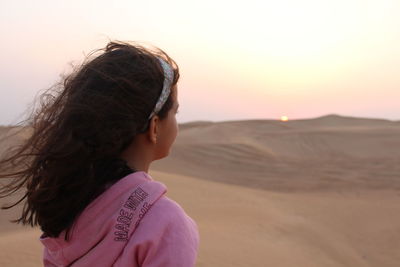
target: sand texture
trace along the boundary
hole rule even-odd
[[[177,201],[198,224],[201,238],[197,267],[270,266],[291,267],[400,267],[400,121],[355,118],[332,115],[313,119],[284,122],[267,120],[218,122],[194,122],[180,125],[180,133],[169,157],[153,163],[150,173],[153,178],[167,184],[168,196]],[[19,208],[0,212],[0,266],[41,266],[41,245],[38,241],[40,231],[9,223],[9,219],[18,217]],[[27,134],[21,133],[14,137],[12,143],[26,138]],[[9,203],[19,196],[1,200],[0,204]],[[3,141],[1,150],[10,144]],[[7,128],[0,128],[4,132]]]

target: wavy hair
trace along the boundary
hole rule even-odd
[[[131,143],[136,135],[147,130],[150,115],[163,88],[164,74],[158,58],[162,58],[172,66],[174,71],[173,88],[179,79],[179,70],[177,65],[166,53],[159,49],[149,49],[139,45],[123,42],[109,42],[105,48],[91,52],[82,64],[60,82],[41,95],[32,113],[25,122],[26,128],[32,129],[32,134],[25,142],[9,151],[0,162],[0,178],[12,178],[10,182],[0,188],[0,197],[6,197],[21,189],[26,191],[17,202],[1,209],[9,209],[21,202],[25,201],[21,216],[13,222],[34,226],[39,225],[44,234],[51,237],[57,237],[62,231],[66,231],[66,240],[76,218],[92,200],[106,190],[106,186],[115,182],[133,171],[120,157],[121,152]],[[166,117],[173,104],[170,96],[158,115],[161,120]]]

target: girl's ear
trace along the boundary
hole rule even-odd
[[[157,135],[159,134],[158,129],[160,120],[158,116],[156,115],[155,115],[151,118],[148,132],[148,136],[149,138],[151,143],[156,144],[157,142]]]

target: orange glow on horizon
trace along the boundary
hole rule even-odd
[[[280,120],[284,122],[288,121],[290,119],[286,116],[281,116]]]

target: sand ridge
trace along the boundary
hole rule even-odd
[[[158,170],[212,180],[268,190],[289,192],[302,191],[376,189],[400,189],[400,137],[400,123],[386,120],[364,119],[349,118],[333,115],[315,119],[284,122],[261,120],[195,124],[183,127],[169,157],[154,164],[154,168]],[[186,166],[186,168],[177,168],[177,166]]]

